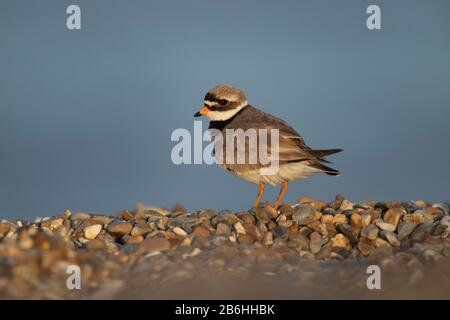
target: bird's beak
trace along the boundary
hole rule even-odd
[[[194,117],[199,117],[205,115],[211,111],[206,107],[202,107],[199,111],[195,113]]]

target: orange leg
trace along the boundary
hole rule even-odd
[[[276,211],[278,207],[281,201],[281,200],[285,193],[288,187],[288,182],[286,181],[282,183],[281,189],[279,194],[274,205],[274,208]]]
[[[254,208],[257,207],[264,192],[265,188],[265,184],[261,182],[260,181],[258,191],[258,195],[255,201],[253,206]]]

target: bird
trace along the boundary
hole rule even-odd
[[[195,113],[194,117],[206,116],[209,120],[209,130],[213,129],[222,134],[224,147],[215,149],[214,156],[219,157],[217,150],[221,151],[221,159],[225,159],[226,153],[225,145],[231,141],[226,139],[226,130],[244,130],[253,129],[259,132],[263,129],[271,130],[276,129],[278,133],[278,146],[277,151],[278,170],[272,174],[262,174],[261,169],[268,166],[260,161],[249,163],[248,158],[248,152],[252,148],[250,139],[245,139],[245,147],[246,157],[244,162],[230,161],[223,161],[218,164],[232,174],[244,180],[258,185],[258,193],[252,208],[258,207],[267,184],[275,186],[281,184],[281,189],[272,207],[277,210],[290,182],[294,180],[304,179],[315,173],[324,173],[331,176],[339,176],[341,172],[328,166],[329,162],[324,157],[343,151],[341,148],[313,150],[305,144],[304,139],[286,122],[249,104],[245,94],[241,89],[226,85],[217,85],[206,93],[202,106],[199,111]],[[236,151],[236,145],[234,145],[234,151]]]

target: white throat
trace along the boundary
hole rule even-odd
[[[211,111],[206,114],[206,115],[210,121],[223,121],[227,120],[231,118],[246,106],[248,105],[248,101],[244,101],[243,103],[239,105],[235,108],[231,110],[225,111]]]

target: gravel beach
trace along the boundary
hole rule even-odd
[[[123,211],[114,216],[83,212],[73,213],[67,210],[59,216],[36,218],[34,222],[1,220],[0,225],[0,299],[227,299],[260,299],[355,298],[450,298],[450,219],[448,203],[431,203],[424,201],[399,202],[395,201],[383,202],[368,201],[356,204],[339,195],[329,203],[303,196],[296,204],[283,204],[276,212],[269,204],[261,204],[258,208],[241,212],[202,210],[187,212],[179,204],[170,210],[138,204],[134,210]],[[366,269],[371,264],[381,268],[381,289],[368,290]],[[72,265],[80,266],[81,289],[70,290],[67,286],[68,268]]]

